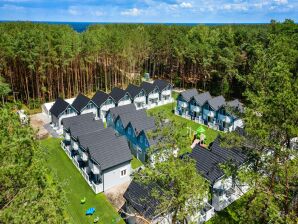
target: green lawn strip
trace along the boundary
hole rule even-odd
[[[131,161],[131,165],[132,169],[135,169],[142,166],[144,164],[134,156],[133,155],[133,159]]]
[[[41,145],[44,149],[46,154],[47,163],[49,167],[54,173],[62,185],[66,193],[67,203],[66,208],[69,216],[70,222],[74,224],[81,223],[93,223],[93,220],[98,216],[101,220],[97,223],[113,223],[113,221],[120,217],[116,211],[108,201],[103,193],[96,195],[89,186],[63,150],[61,149],[60,144],[61,139],[49,138],[41,141]],[[85,215],[86,209],[93,207],[97,210],[93,215],[89,217]],[[80,204],[80,200],[86,197],[86,204]],[[118,223],[124,223],[123,219]]]
[[[175,109],[176,103],[174,103],[176,102],[157,107],[148,110],[149,115],[153,116],[162,111],[163,112],[167,115],[168,119],[177,121],[177,122],[181,123],[181,129],[177,130],[178,131],[182,133],[180,134],[184,134],[189,132],[189,128],[191,128],[192,132],[197,130],[200,126],[203,126],[205,130],[206,130],[204,134],[206,135],[206,144],[209,145],[217,137],[219,133],[224,134],[223,132],[220,132],[207,127],[207,126],[203,125],[179,116],[174,114],[172,111]],[[192,151],[190,147],[192,143],[193,137],[192,135],[189,135],[189,143],[185,148],[180,150],[180,154],[183,153]]]

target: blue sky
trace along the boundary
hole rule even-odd
[[[271,18],[282,22],[285,18],[289,18],[298,21],[298,0],[249,0],[245,1],[241,0],[134,0],[59,0],[0,0],[0,20],[15,20],[38,21],[61,21],[84,22],[146,22],[169,23],[255,23],[270,22]]]

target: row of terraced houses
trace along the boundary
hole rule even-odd
[[[137,109],[148,109],[174,101],[172,100],[172,86],[169,82],[162,80],[156,80],[152,83],[146,82],[142,82],[140,86],[130,84],[125,90],[116,87],[108,94],[102,91],[97,91],[94,96],[90,99],[82,94],[79,94],[75,99],[65,100],[58,98],[55,103],[50,103],[43,105],[43,112],[49,116],[53,127],[58,130],[61,130],[61,122],[63,118],[70,117],[91,112],[95,114],[96,118],[105,121],[107,112],[110,108],[117,107],[133,103]]]
[[[244,110],[242,103],[237,99],[230,101],[226,101],[224,97],[220,96],[212,97],[209,92],[205,92],[199,94],[196,89],[191,89],[180,93],[177,99],[177,105],[175,113],[181,116],[199,123],[204,124],[211,128],[218,130],[227,132],[235,130],[238,127],[243,127],[243,122],[239,116]]]

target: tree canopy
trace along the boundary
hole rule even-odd
[[[64,212],[64,197],[62,189],[46,166],[46,162],[44,159],[43,152],[35,138],[35,134],[30,127],[21,125],[16,113],[5,107],[0,110],[0,151],[1,155],[0,162],[0,223],[66,223],[66,218]]]

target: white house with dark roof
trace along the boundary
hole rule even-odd
[[[236,200],[249,190],[247,184],[240,183],[233,181],[231,177],[226,177],[223,171],[219,165],[227,163],[232,163],[240,169],[241,165],[246,161],[247,157],[241,150],[236,148],[230,149],[225,149],[220,146],[220,138],[218,137],[211,145],[209,149],[204,148],[200,145],[196,145],[189,156],[196,161],[196,167],[199,173],[205,178],[209,181],[211,189],[211,197],[209,203],[216,211],[220,211]]]
[[[80,93],[74,100],[72,104],[71,104],[73,108],[75,108],[79,115],[80,114],[92,113],[96,115],[97,115],[97,111],[96,106],[94,103],[94,102],[84,95]]]
[[[109,109],[115,107],[116,104],[115,103],[114,99],[106,93],[102,91],[97,91],[93,97],[92,97],[91,101],[94,102],[95,105],[97,109],[97,117],[105,121],[106,114]]]
[[[142,82],[141,84],[141,88],[145,90],[146,98],[146,107],[149,109],[159,105],[160,99],[160,92],[158,86],[148,82]]]
[[[68,103],[61,98],[57,98],[57,99],[54,104],[51,108],[49,112],[50,112],[51,123],[55,130],[60,130],[62,126],[61,122],[64,118],[76,116],[78,113],[79,112]]]
[[[81,173],[89,185],[95,193],[99,193],[121,184],[130,180],[131,167],[130,162],[132,158],[128,144],[125,138],[116,136],[114,130],[111,128],[104,128],[103,121],[94,119],[95,115],[89,113],[70,118],[63,119],[64,129],[64,134],[65,138],[61,143],[62,147],[77,168]]]
[[[135,104],[137,110],[138,109],[142,109],[146,107],[146,99],[145,90],[142,88],[141,87],[130,84],[129,85],[126,89],[126,90],[130,95],[133,103]]]
[[[159,91],[159,95],[160,105],[162,105],[173,102],[172,94],[172,90],[173,86],[172,84],[165,80],[155,80],[153,83],[153,85],[158,87]]]
[[[121,106],[125,105],[133,103],[132,102],[132,100],[130,94],[128,92],[117,87],[114,87],[110,93],[109,95],[110,95],[115,102],[116,106]]]

